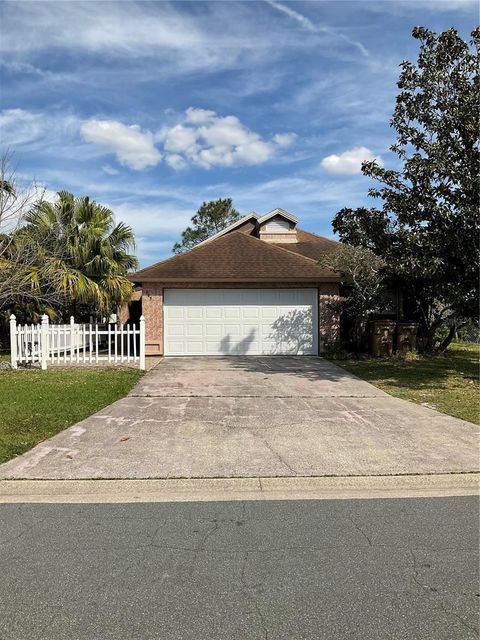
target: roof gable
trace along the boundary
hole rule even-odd
[[[240,231],[234,231],[201,244],[188,251],[141,270],[129,276],[134,282],[161,281],[222,281],[256,281],[283,282],[292,281],[339,280],[338,274],[317,264],[314,260],[281,247],[263,241]]]
[[[263,225],[272,218],[279,216],[291,222],[294,226],[298,223],[298,219],[292,214],[280,208],[277,208],[259,217],[255,212],[251,212],[241,218],[202,242],[198,246],[208,243],[234,231],[250,222],[254,223],[254,228],[258,228],[259,225]]]
[[[280,208],[275,208],[275,209],[262,216],[257,219],[259,225],[263,224],[272,218],[279,216],[291,222],[295,225],[298,223],[298,218],[286,211]]]

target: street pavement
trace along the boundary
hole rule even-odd
[[[105,504],[0,504],[0,640],[365,640],[477,640],[479,598],[478,569],[478,498],[471,497],[348,500],[247,501]]]

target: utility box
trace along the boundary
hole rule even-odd
[[[375,320],[369,322],[368,326],[369,348],[370,354],[376,357],[381,357],[392,356],[393,352],[393,347],[396,322],[389,320]]]
[[[416,350],[416,341],[417,337],[418,323],[397,323],[396,340],[396,351],[401,354]]]

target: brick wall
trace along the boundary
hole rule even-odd
[[[325,346],[327,342],[338,342],[340,337],[340,317],[339,313],[329,308],[329,304],[340,300],[339,287],[339,283],[321,283],[318,288],[319,293],[318,297],[319,307],[319,352],[325,351]]]
[[[146,356],[163,355],[163,286],[159,284],[149,284],[145,283],[142,287],[142,313],[145,318],[146,342]]]

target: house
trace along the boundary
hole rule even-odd
[[[318,265],[320,254],[335,248],[336,242],[298,228],[296,217],[281,209],[275,209],[265,215],[249,214],[190,250],[136,272],[129,277],[142,291],[141,307],[146,321],[146,355],[280,355],[284,354],[315,355],[323,351],[325,344],[338,338],[339,320],[337,315],[328,305],[339,296],[339,274]]]

